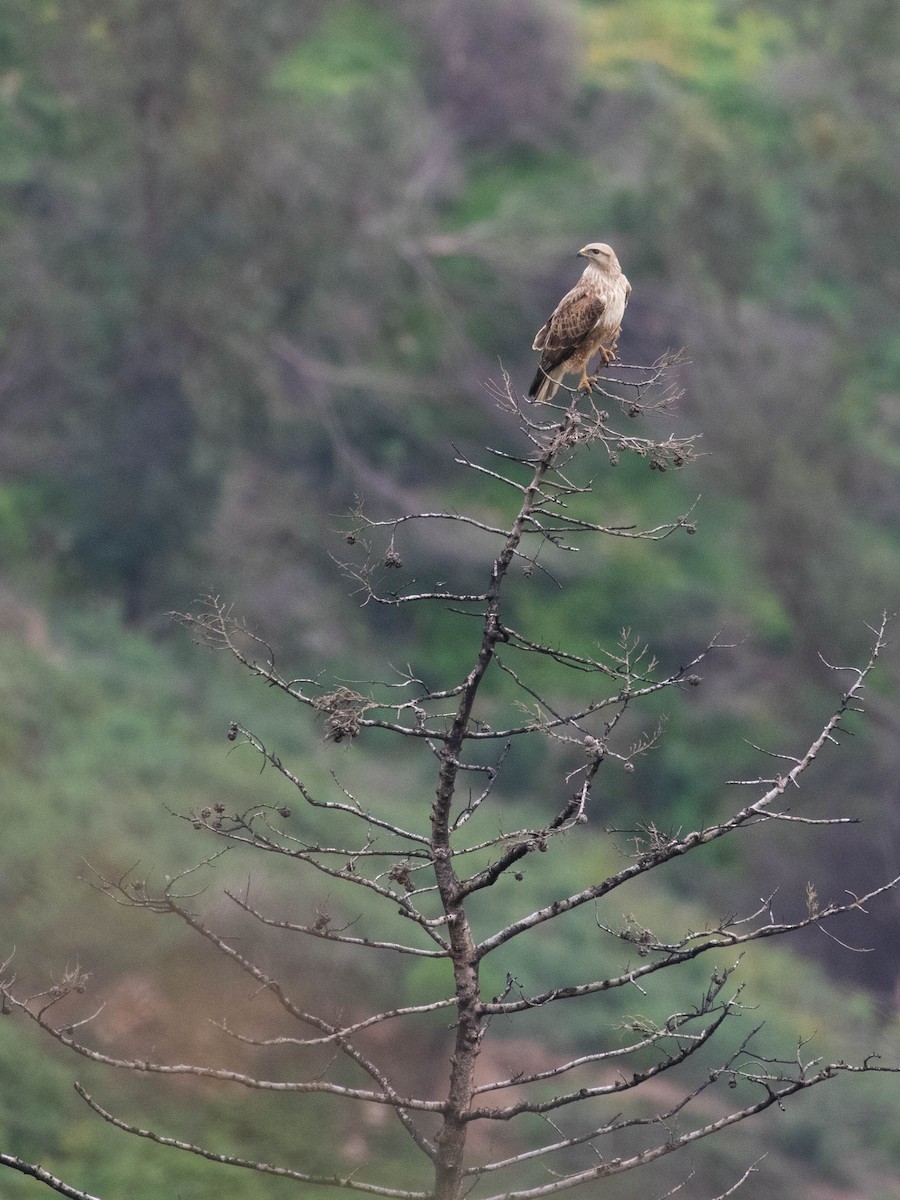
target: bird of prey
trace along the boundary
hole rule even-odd
[[[612,248],[604,243],[592,243],[583,247],[577,254],[587,260],[587,265],[578,283],[563,298],[534,338],[533,349],[541,351],[540,365],[529,390],[529,396],[539,403],[552,401],[565,375],[580,373],[578,387],[590,390],[591,380],[587,373],[588,361],[599,352],[604,366],[616,357],[617,339],[631,287]]]

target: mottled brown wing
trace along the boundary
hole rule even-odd
[[[549,373],[579,348],[598,323],[606,306],[606,300],[595,289],[579,284],[563,298],[548,321],[537,334],[532,348],[542,350],[541,369]]]

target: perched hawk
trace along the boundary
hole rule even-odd
[[[533,349],[542,351],[540,365],[529,390],[529,396],[542,403],[552,401],[564,376],[580,372],[579,388],[590,389],[587,364],[597,352],[605,365],[615,358],[618,335],[631,287],[612,248],[604,243],[591,243],[581,249],[577,255],[587,259],[587,266],[575,287],[565,295],[534,339]]]

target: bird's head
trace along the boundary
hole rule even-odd
[[[607,243],[589,243],[578,251],[578,256],[586,258],[589,263],[604,271],[621,270],[616,254]]]

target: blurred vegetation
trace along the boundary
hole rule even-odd
[[[218,798],[229,808],[294,802],[282,779],[263,773],[246,749],[226,752],[229,720],[251,721],[320,794],[329,787],[331,769],[355,794],[380,795],[385,817],[415,823],[410,798],[431,793],[427,765],[406,754],[385,764],[374,746],[330,747],[284,698],[249,682],[234,664],[211,654],[187,655],[180,640],[156,645],[120,630],[113,610],[58,622],[52,646],[29,650],[9,638],[0,643],[5,711],[2,787],[11,804],[0,906],[16,941],[15,972],[38,990],[76,963],[92,974],[80,1009],[66,1008],[73,1020],[106,1003],[95,1033],[102,1045],[169,1059],[240,1064],[240,1050],[210,1023],[227,1019],[231,1028],[278,1030],[277,1014],[266,998],[174,924],[117,907],[92,886],[91,868],[156,881],[220,849],[177,817]],[[127,1120],[216,1149],[310,1169],[325,1169],[335,1144],[377,1166],[384,1177],[416,1187],[414,1161],[391,1125],[370,1125],[328,1103],[298,1106],[277,1097],[111,1074],[66,1054],[14,1020],[0,1022],[0,1073],[17,1087],[0,1089],[0,1141],[100,1195],[201,1200],[222,1186],[222,1169],[119,1134],[87,1112],[70,1087],[75,1078]],[[697,1186],[710,1191],[768,1152],[758,1194],[777,1200],[814,1195],[821,1180],[851,1196],[862,1181],[889,1196],[898,1160],[895,1084],[887,1078],[853,1091],[837,1086],[696,1152]],[[900,1029],[873,999],[836,985],[793,949],[771,944],[748,953],[738,973],[748,1010],[734,1031],[737,1038],[763,1018],[767,1051],[793,1058],[797,1038],[812,1038],[806,1053],[840,1059],[855,1047],[892,1056]],[[507,971],[527,988],[622,969],[622,947],[598,933],[595,922],[648,925],[661,936],[707,925],[728,909],[677,880],[647,882],[594,910],[573,914],[530,946],[516,941],[490,968],[483,985],[502,990]],[[253,925],[254,955],[279,964],[279,975],[303,1003],[327,1002],[337,971],[344,980],[343,1010],[348,1016],[358,1002],[421,1004],[446,990],[437,965],[412,959],[393,967],[280,935],[263,938]],[[196,878],[197,907],[233,937],[243,936],[235,911],[221,899],[222,887],[251,888],[256,902],[275,914],[311,919],[322,903],[336,922],[359,917],[346,898],[303,882],[283,860],[262,873],[254,860],[236,851]],[[614,1044],[636,1018],[658,1020],[694,1004],[713,970],[733,966],[731,954],[668,974],[664,987],[610,992],[603,1008],[603,1044]],[[549,850],[554,892],[619,868],[623,849],[575,833]],[[549,899],[544,859],[473,906],[476,926],[504,921]],[[416,1073],[425,1094],[440,1086],[446,1019],[421,1020],[418,1041],[393,1047],[400,1069]],[[523,768],[541,773],[542,763],[520,763],[504,779],[491,819],[512,827],[539,822],[540,801],[524,799]],[[520,1062],[541,1051],[525,1020],[514,1031],[496,1027],[484,1053]],[[597,1014],[575,1002],[564,1013],[563,1044],[576,1053],[597,1048]],[[228,1195],[276,1197],[291,1190],[284,1182],[231,1171]],[[778,906],[782,913],[803,911],[805,888],[796,878]],[[286,821],[306,838],[315,836],[315,817],[297,810]],[[4,1196],[32,1195],[32,1182],[4,1177]],[[629,1198],[646,1195],[647,1182],[624,1179],[616,1194]],[[275,1049],[263,1057],[270,1078],[290,1068]],[[677,1164],[655,1177],[658,1188],[689,1170]],[[612,784],[602,800],[615,804]]]
[[[516,612],[535,635],[611,645],[627,626],[665,662],[681,662],[719,630],[738,647],[715,655],[702,687],[668,716],[666,736],[633,776],[609,780],[609,815],[691,826],[719,810],[726,780],[761,768],[746,740],[783,753],[805,739],[833,687],[817,657],[853,662],[869,639],[864,623],[895,607],[900,560],[900,241],[895,234],[900,195],[900,9],[881,0],[355,0],[7,0],[0,12],[0,610],[3,720],[0,765],[6,808],[0,954],[12,943],[32,969],[58,970],[76,952],[108,985],[172,954],[176,932],[159,929],[142,942],[75,881],[81,856],[110,871],[147,858],[167,872],[197,856],[186,826],[164,814],[260,785],[214,738],[234,716],[267,726],[281,752],[320,758],[323,748],[280,705],[174,638],[163,615],[210,587],[228,596],[303,673],[363,678],[394,660],[448,683],[470,654],[465,620],[429,609],[405,624],[356,605],[334,564],[357,496],[374,516],[443,505],[497,516],[502,497],[453,466],[453,443],[468,452],[510,439],[484,385],[506,369],[523,386],[532,370],[531,335],[575,275],[574,249],[596,236],[612,241],[635,288],[621,345],[627,361],[652,361],[668,346],[687,347],[678,427],[702,431],[706,456],[681,477],[589,462],[604,520],[655,524],[695,503],[698,535],[651,546],[614,542],[544,564],[553,573],[517,583]],[[866,818],[848,840],[822,835],[802,854],[822,896],[895,873],[899,845],[897,658],[891,654],[870,701],[870,716],[817,780],[822,812]],[[783,986],[821,1001],[809,1024],[836,1040],[847,1009],[851,1040],[869,1047],[898,987],[897,908],[886,904],[860,939],[877,953],[851,956],[825,938],[802,948],[817,964],[774,956],[746,969],[776,1020],[804,1009]],[[202,1179],[150,1167],[153,1148],[102,1149],[114,1135],[54,1098],[72,1068],[29,1050],[29,1101],[2,1110],[0,1128],[18,1152],[94,1163],[91,1187],[116,1191],[109,1155],[146,1194],[205,1195]],[[805,1161],[843,1187],[864,1144],[900,1160],[889,1102],[875,1089],[853,1100],[868,1133],[855,1136],[833,1096],[788,1117],[776,1140],[783,1195],[803,1195]],[[706,903],[723,909],[757,893],[764,864],[797,896],[797,839],[774,848],[746,842],[743,861],[713,853]],[[472,580],[487,547],[446,531],[401,545],[409,573]],[[547,763],[510,761],[504,804],[539,796]],[[673,871],[656,909],[696,903],[696,881]],[[212,1135],[238,1121],[226,1102],[209,1104]],[[580,952],[576,943],[540,946],[543,962]],[[840,987],[866,986],[875,1007],[823,982],[823,968]],[[269,1194],[254,1179],[229,1183],[235,1196]],[[1,1062],[21,1048],[4,1025]]]

